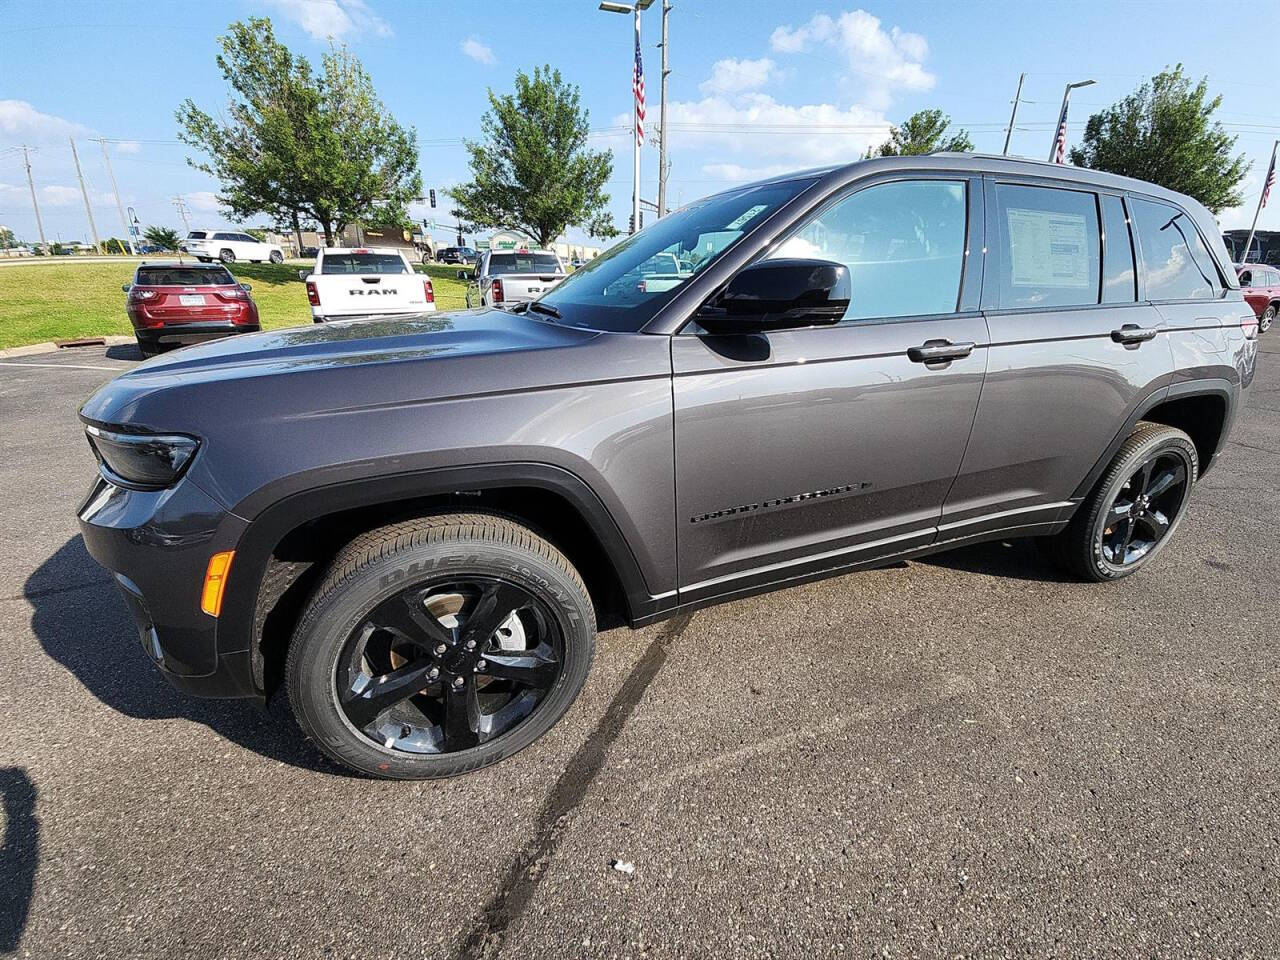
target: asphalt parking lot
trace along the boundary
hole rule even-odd
[[[82,547],[72,515],[95,467],[74,413],[92,389],[134,361],[133,347],[90,348],[0,361],[0,540],[0,783],[6,826],[0,857],[0,952],[33,957],[500,957],[1276,955],[1280,952],[1280,610],[1274,578],[1280,559],[1280,333],[1264,337],[1261,371],[1225,459],[1197,489],[1177,540],[1151,569],[1109,588],[1062,582],[1029,544],[993,544],[742,601],[642,630],[604,633],[586,692],[555,731],[507,763],[455,780],[417,785],[349,778],[306,747],[282,704],[264,714],[246,703],[191,700],[170,689],[140,651],[122,600]]]

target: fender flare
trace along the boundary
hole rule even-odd
[[[1232,427],[1235,409],[1232,401],[1235,396],[1235,388],[1231,381],[1221,378],[1207,378],[1174,383],[1151,392],[1134,409],[1098,461],[1070,496],[1073,501],[1078,501],[1087,495],[1138,423],[1148,413],[1161,404],[1171,400],[1197,396],[1212,396],[1221,398],[1224,402],[1226,415],[1219,441],[1219,450]],[[1208,471],[1211,461],[1201,464],[1200,477]]]
[[[288,494],[255,513],[238,541],[218,629],[220,655],[253,648],[260,587],[273,551],[287,533],[310,520],[353,508],[465,491],[500,489],[510,487],[533,487],[559,495],[580,514],[615,568],[631,620],[641,620],[655,612],[659,600],[651,595],[629,543],[597,494],[578,476],[560,467],[538,462],[510,462],[417,471],[323,484]],[[254,493],[252,499],[259,500],[262,493]]]

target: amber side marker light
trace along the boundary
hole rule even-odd
[[[205,613],[217,618],[220,613],[226,582],[235,551],[226,551],[211,555],[207,568],[202,591],[201,608]]]

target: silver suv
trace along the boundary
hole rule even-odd
[[[1038,537],[1074,576],[1102,583],[1135,574],[1168,548],[1195,486],[1221,452],[1255,372],[1257,319],[1243,299],[1214,220],[1196,201],[1141,182],[1059,166],[971,154],[877,159],[745,185],[692,204],[620,243],[516,311],[494,309],[253,334],[184,350],[139,366],[101,389],[81,410],[101,472],[79,514],[87,548],[117,578],[151,659],[177,685],[198,694],[266,698],[283,684],[303,729],[328,756],[372,776],[415,778],[453,775],[495,762],[530,744],[562,717],[584,684],[602,619],[639,626],[701,605],[991,538]]]

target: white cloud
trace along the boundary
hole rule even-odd
[[[491,48],[474,36],[470,36],[460,44],[460,49],[463,54],[481,64],[489,65],[496,63],[496,58]]]
[[[58,185],[47,185],[40,188],[38,192],[44,205],[55,207],[69,206],[76,203],[81,203],[82,199],[78,188],[70,186]]]
[[[216,212],[219,207],[219,202],[216,194],[211,191],[195,191],[182,194],[191,210],[206,212]]]
[[[775,62],[767,58],[749,59],[726,58],[717,61],[713,64],[710,77],[700,84],[700,89],[705,95],[730,94],[758,88],[764,85],[776,71]]]
[[[746,182],[770,178],[794,171],[795,165],[786,163],[761,166],[745,166],[735,163],[708,163],[701,166],[701,172],[713,180],[734,181]]]
[[[126,154],[138,154],[141,150],[141,145],[135,141],[120,141],[115,144],[114,148],[117,153]]]
[[[56,116],[40,112],[28,101],[7,99],[0,101],[0,134],[17,141],[32,143],[44,143],[61,142],[65,147],[67,138],[71,136],[83,136],[90,132],[88,128]]]
[[[831,48],[843,56],[848,74],[846,81],[857,85],[861,102],[880,108],[887,107],[893,94],[899,91],[923,91],[932,89],[937,79],[925,70],[922,63],[928,52],[927,42],[923,36],[893,27],[886,31],[882,28],[880,19],[860,9],[843,12],[836,19],[826,14],[817,14],[800,27],[781,26],[774,30],[770,42],[774,52],[789,54],[803,53],[815,47]]]
[[[279,13],[299,26],[315,40],[340,39],[367,34],[383,37],[394,35],[391,27],[382,19],[372,12],[364,0],[269,0]]]

